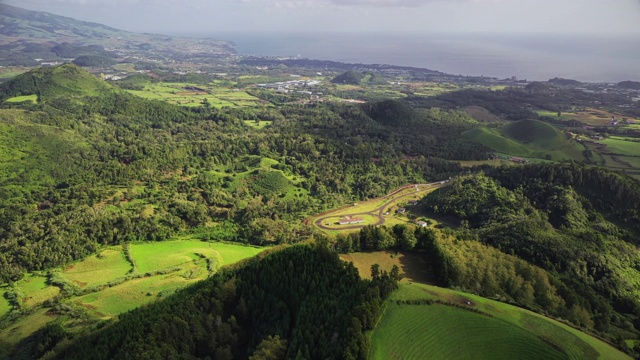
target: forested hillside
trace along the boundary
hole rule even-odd
[[[441,264],[440,280],[450,286],[459,286],[487,296],[496,291],[492,287],[497,285],[499,289],[509,289],[512,285],[495,283],[502,277],[491,280],[477,273],[482,268],[467,267],[468,255],[486,253],[491,248],[513,255],[546,271],[548,278],[542,282],[549,289],[545,290],[534,284],[528,296],[526,288],[511,290],[511,300],[523,306],[535,308],[593,330],[610,334],[616,339],[635,337],[640,327],[640,299],[637,286],[639,253],[637,248],[640,183],[625,176],[599,168],[576,165],[541,165],[518,167],[487,168],[485,173],[464,176],[454,180],[450,186],[430,195],[425,199],[426,209],[435,214],[453,216],[461,223],[460,229],[452,233],[458,240],[456,248],[447,240],[439,240],[437,262]],[[514,277],[526,279],[531,276],[531,269]],[[461,248],[478,247],[476,251],[466,254]],[[482,249],[476,242],[480,242],[490,247]],[[485,279],[476,283],[471,278]],[[524,299],[534,293],[536,298]]]
[[[460,166],[442,159],[477,158],[482,146],[459,138],[459,133],[474,125],[471,119],[458,113],[441,111],[415,112],[411,124],[393,123],[393,117],[400,119],[410,110],[393,102],[383,103],[372,109],[355,106],[328,105],[246,109],[183,108],[160,102],[143,100],[102,82],[74,65],[67,64],[59,67],[32,71],[0,85],[1,99],[37,94],[38,102],[3,103],[0,115],[8,148],[0,147],[8,161],[1,163],[0,196],[0,280],[16,281],[28,270],[44,270],[91,254],[100,246],[138,240],[158,241],[196,228],[204,237],[264,244],[291,243],[310,231],[299,222],[309,215],[336,205],[381,195],[406,183],[442,179],[460,172]],[[271,120],[272,127],[254,132],[242,121],[251,119]]]

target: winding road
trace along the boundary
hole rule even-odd
[[[368,202],[378,201],[386,199],[389,200],[379,207],[371,211],[358,213],[346,214],[340,214],[340,216],[347,217],[355,217],[367,215],[379,219],[376,223],[358,225],[344,226],[334,226],[325,225],[324,223],[328,218],[335,217],[333,214],[344,211],[346,208],[340,208],[315,216],[321,216],[314,221],[314,223],[317,227],[324,230],[341,230],[360,229],[368,225],[380,226],[385,223],[384,213],[387,208],[401,199],[405,197],[411,197],[415,193],[410,193],[395,197],[395,195],[405,190],[412,188],[427,187],[430,189],[434,189],[448,181],[442,181],[426,184],[415,184],[407,185],[397,189],[383,197],[370,200]]]

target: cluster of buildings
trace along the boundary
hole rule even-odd
[[[339,221],[339,225],[356,224],[360,224],[365,222],[364,218],[346,216],[344,218]]]
[[[294,91],[299,88],[305,87],[309,87],[319,85],[321,82],[317,80],[290,80],[292,81],[279,82],[267,84],[258,84],[257,86],[261,88],[272,89],[279,93],[288,93]],[[314,94],[310,91],[297,91],[297,92],[307,94],[309,95]]]

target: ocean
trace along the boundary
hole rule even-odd
[[[212,34],[180,34],[201,37],[208,37],[233,41],[238,52],[245,55],[301,56],[306,58],[355,63],[376,63],[420,67],[455,74],[504,78],[515,76],[519,79],[536,80],[546,80],[556,77],[568,78],[588,82],[617,82],[627,80],[640,81],[640,36],[572,35],[494,34],[392,34],[282,33],[216,33]]]

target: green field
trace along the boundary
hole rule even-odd
[[[32,95],[18,96],[7,99],[4,101],[11,103],[17,103],[27,101],[34,103],[38,102],[37,101],[37,95],[33,94],[35,95]]]
[[[218,108],[225,107],[235,107],[256,106],[262,104],[263,101],[243,91],[226,87],[213,83],[205,86],[203,85],[184,83],[147,83],[142,90],[126,90],[129,92],[140,97],[152,100],[159,100],[183,106],[196,107],[205,105],[205,98],[210,106]],[[192,90],[196,88],[203,90]]]
[[[157,299],[163,296],[169,295],[178,289],[192,284],[202,279],[208,273],[202,268],[199,278],[191,279],[186,279],[178,273],[146,277],[131,280],[119,285],[108,288],[102,291],[70,299],[75,304],[88,309],[95,315],[102,318],[110,318],[148,303]]]
[[[413,283],[401,285],[398,291],[394,293],[380,322],[371,335],[371,359],[415,359],[422,358],[447,359],[630,359],[627,355],[599,340],[559,322],[507,304],[452,290],[426,285]],[[397,300],[438,300],[446,304],[398,304]]]
[[[266,127],[271,125],[272,121],[261,121],[257,122],[254,120],[245,120],[244,123],[253,128],[258,129],[262,129]]]
[[[46,278],[42,276],[31,275],[26,277],[18,283],[16,287],[23,293],[23,304],[29,307],[32,307],[42,303],[45,301],[54,297],[60,293],[60,288],[47,285]]]
[[[73,282],[80,287],[90,286],[99,284],[103,284],[121,277],[125,276],[132,268],[131,264],[126,260],[121,248],[113,248],[103,250],[97,255],[92,256],[82,261],[67,267],[63,272],[63,276]]]
[[[555,161],[572,160],[580,161],[584,160],[583,152],[585,148],[578,142],[568,138],[562,131],[546,123],[533,120],[524,120],[509,124],[497,129],[480,127],[464,132],[463,136],[475,140],[499,153],[520,157],[546,159]]]
[[[4,288],[0,288],[0,318],[4,315],[8,313],[12,308],[12,307],[5,297],[5,290]]]
[[[232,264],[260,253],[264,249],[234,244],[204,242],[199,240],[177,240],[164,242],[135,244],[131,244],[131,255],[135,262],[139,274],[149,274],[142,277],[132,279],[116,286],[108,287],[103,290],[70,299],[73,303],[89,310],[98,317],[111,317],[148,303],[160,297],[168,295],[177,290],[209,276],[208,261],[216,269],[224,265]],[[159,271],[163,273],[156,275],[150,275]],[[118,269],[124,270],[125,266]]]
[[[107,248],[92,256],[69,266],[62,271],[61,276],[89,293],[67,297],[61,300],[62,304],[83,309],[92,317],[104,319],[112,317],[171,294],[177,290],[204,279],[222,266],[232,264],[256,255],[265,249],[235,244],[207,242],[190,239],[151,243],[143,243],[130,245],[131,255],[138,269],[138,273],[128,274],[133,266],[126,260],[122,247]],[[46,313],[49,309],[45,308],[23,317],[0,333],[0,342],[14,343],[29,335],[49,321],[60,318],[56,315]],[[29,275],[15,285],[23,295],[23,304],[29,307],[34,307],[60,294],[60,288],[46,284],[46,280],[43,276]],[[0,317],[12,310],[4,296],[0,300]],[[62,316],[63,321],[73,320]]]
[[[40,309],[35,312],[26,316],[22,317],[17,321],[4,329],[0,330],[0,343],[6,343],[12,345],[16,344],[21,340],[25,338],[44,326],[49,322],[55,319],[55,317],[47,315],[48,309]]]
[[[628,119],[633,120],[633,118],[624,116],[619,113],[615,113],[604,109],[588,108],[583,110],[568,112],[561,112],[559,119],[565,121],[575,120],[591,126],[605,126],[610,120],[613,117],[624,120]],[[558,113],[556,112],[544,110],[536,111],[539,116],[544,116],[558,119]]]
[[[640,142],[631,141],[627,139],[616,137],[612,137],[600,141],[605,144],[610,152],[615,154],[631,156],[640,156]]]
[[[239,245],[220,243],[212,243],[195,240],[179,240],[156,243],[135,244],[131,245],[131,253],[136,262],[138,272],[145,273],[169,268],[182,266],[191,264],[195,261],[199,261],[203,258],[197,254],[222,262],[219,266],[233,263],[260,253],[264,249]]]

